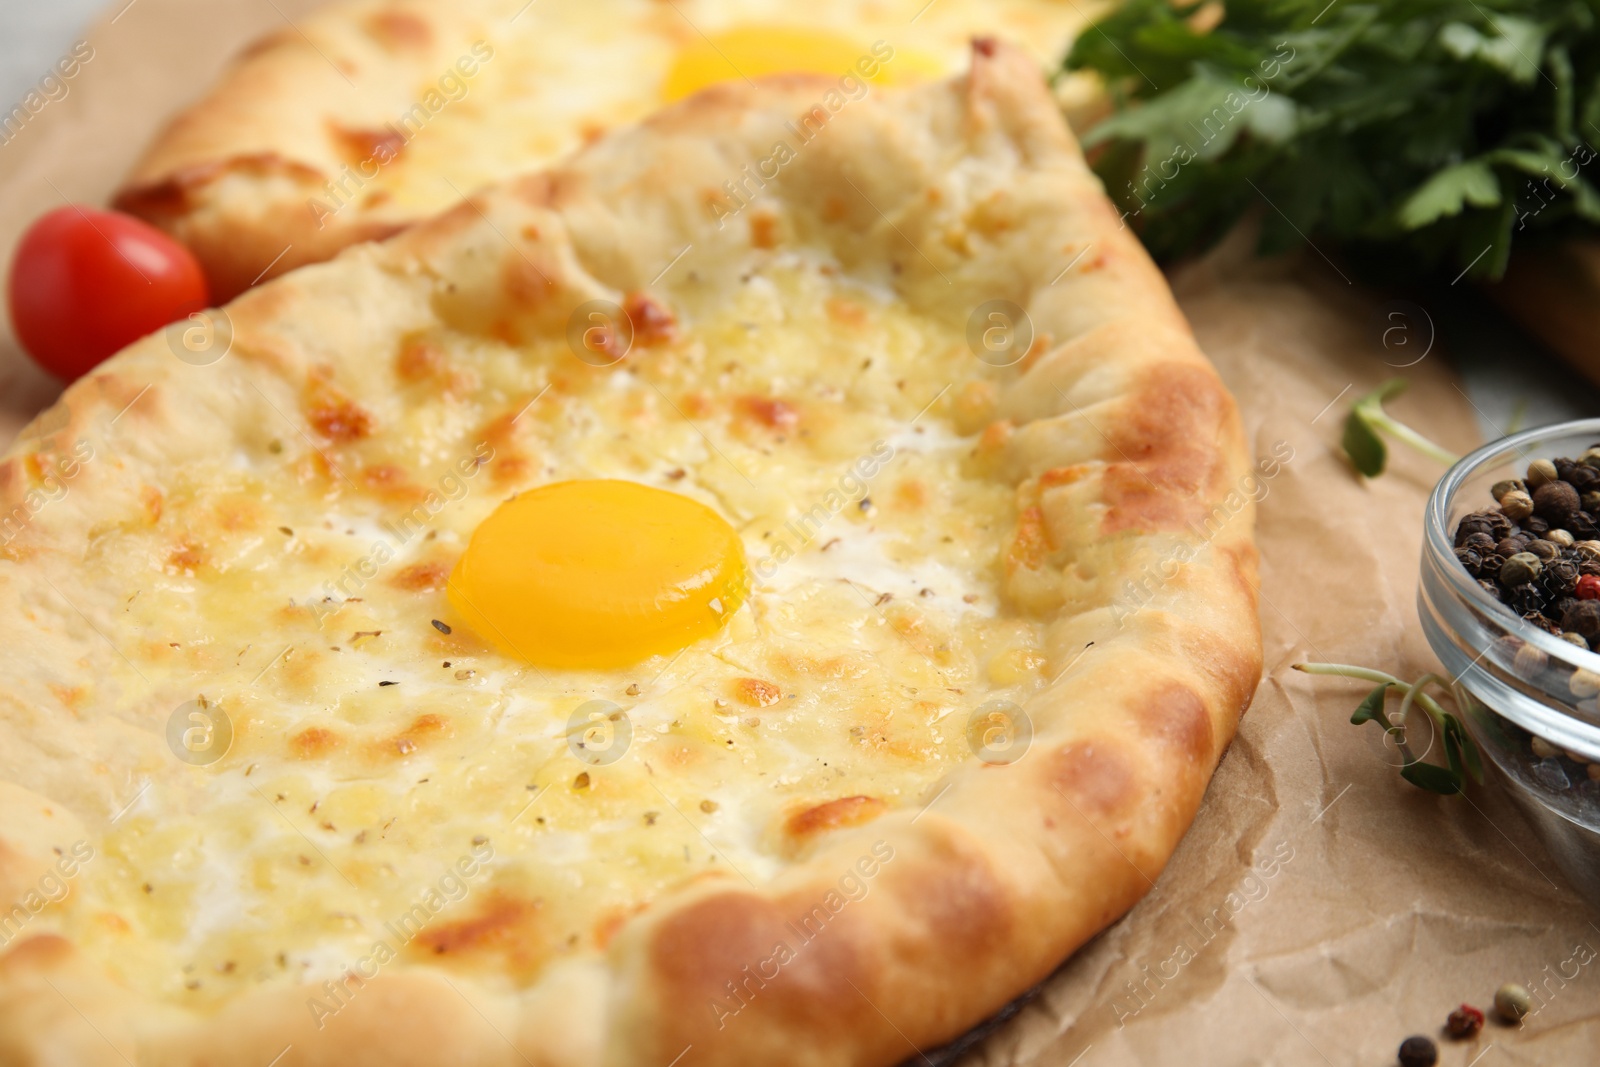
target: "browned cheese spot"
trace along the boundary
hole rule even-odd
[[[991,457],[998,455],[1009,443],[1015,432],[1014,424],[1010,420],[1002,419],[989,424],[982,432],[977,447],[978,455]]]
[[[434,713],[426,713],[417,717],[408,728],[378,745],[379,755],[404,757],[413,754],[427,741],[440,737],[448,737],[453,733],[446,718]]]
[[[855,300],[840,296],[833,296],[826,301],[825,308],[829,318],[834,322],[842,326],[853,328],[863,327],[867,321],[867,313],[865,307]]]
[[[333,731],[323,727],[311,726],[303,729],[290,737],[288,743],[290,754],[295,758],[304,760],[317,759],[328,755],[340,746],[342,742],[341,737]]]
[[[365,19],[365,28],[369,36],[388,51],[396,52],[408,49],[422,50],[433,41],[433,33],[428,23],[411,13],[389,9],[381,9]]]
[[[776,685],[767,681],[750,677],[741,677],[734,680],[729,684],[735,699],[751,707],[768,707],[776,704],[782,699],[782,690]]]
[[[1030,506],[1022,509],[1018,516],[1016,531],[1006,551],[1004,564],[1008,575],[1021,568],[1036,570],[1043,566],[1051,550],[1049,538],[1042,510],[1037,506]]]
[[[753,247],[764,250],[775,249],[779,243],[780,227],[778,219],[772,214],[765,212],[752,213],[749,223],[750,239]]]
[[[876,818],[888,809],[886,803],[879,798],[861,795],[836,799],[798,811],[786,820],[785,829],[791,837],[802,838],[841,828],[860,825]]]
[[[643,292],[632,292],[624,298],[623,309],[630,321],[633,329],[633,342],[635,346],[652,347],[673,341],[677,335],[677,322],[671,311],[658,301]]]
[[[328,122],[328,132],[337,152],[347,163],[360,168],[365,172],[387,164],[397,158],[405,146],[405,139],[401,132],[392,125],[378,129],[356,128],[346,127],[335,122]]]
[[[536,459],[521,444],[521,431],[527,429],[528,423],[519,424],[520,417],[535,397],[530,395],[527,400],[519,401],[515,407],[500,414],[486,424],[478,436],[493,449],[490,464],[491,478],[497,487],[523,483],[537,473]]]
[[[192,575],[206,562],[203,544],[190,539],[185,539],[171,549],[167,557],[167,566],[172,570],[185,575]]]
[[[329,380],[328,372],[319,370],[308,378],[303,402],[308,423],[318,435],[334,443],[347,443],[370,436],[374,422],[370,414]]]
[[[443,376],[449,366],[449,358],[442,348],[425,338],[411,336],[403,339],[396,359],[395,370],[400,380],[409,383],[419,383],[437,379]]]
[[[449,564],[442,561],[434,560],[418,562],[408,565],[397,572],[392,579],[392,584],[401,589],[414,592],[439,590],[446,586],[451,568]]]
[[[916,512],[922,511],[930,501],[930,491],[924,481],[914,478],[904,478],[897,483],[892,495],[892,501],[900,509]]]
[[[538,928],[540,901],[515,898],[501,891],[492,891],[477,913],[467,918],[441,922],[435,917],[416,935],[413,944],[418,951],[434,957],[444,957],[470,962],[476,967],[484,956],[498,958],[506,969],[519,976],[528,976],[536,971],[547,955],[547,945]]]
[[[800,412],[795,406],[787,401],[776,398],[750,395],[742,397],[738,400],[738,406],[741,413],[768,429],[779,432],[790,432],[800,423]]]
[[[386,500],[399,503],[417,503],[426,498],[426,492],[411,482],[405,469],[393,464],[374,464],[363,468],[358,479],[363,488]]]

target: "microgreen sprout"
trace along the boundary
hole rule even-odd
[[[1349,721],[1357,726],[1370,721],[1378,722],[1397,745],[1406,761],[1401,768],[1402,777],[1419,788],[1443,795],[1462,794],[1467,778],[1480,785],[1484,782],[1482,760],[1477,748],[1457,716],[1444,710],[1426,690],[1430,684],[1448,693],[1458,709],[1464,707],[1464,700],[1447,679],[1431,672],[1412,683],[1381,671],[1349,665],[1326,663],[1296,663],[1292,668],[1309,674],[1348,677],[1378,683],[1357,706]],[[1442,740],[1447,764],[1443,766],[1425,762],[1413,753],[1406,743],[1404,724],[1407,714],[1413,705],[1421,708],[1429,717]],[[1398,717],[1392,720],[1384,707],[1390,690],[1401,691],[1402,697]]]
[[[1386,468],[1388,451],[1382,433],[1387,434],[1445,465],[1453,464],[1460,458],[1394,418],[1383,409],[1383,402],[1397,396],[1406,389],[1408,382],[1402,378],[1390,378],[1354,403],[1345,422],[1342,443],[1344,449],[1357,471],[1368,477],[1379,476]]]

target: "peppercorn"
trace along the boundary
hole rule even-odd
[[[1592,489],[1580,494],[1580,499],[1583,510],[1592,514],[1600,510],[1600,490]]]
[[[1512,661],[1513,668],[1520,675],[1527,677],[1545,669],[1549,662],[1549,656],[1542,650],[1530,644],[1524,644],[1517,649]]]
[[[1514,1023],[1520,1022],[1527,1014],[1531,1007],[1531,997],[1527,989],[1517,983],[1506,983],[1496,991],[1494,1001],[1496,1010],[1507,1022]]]
[[[1558,635],[1562,632],[1560,626],[1545,614],[1545,604],[1541,601],[1535,601],[1539,606],[1521,612],[1524,621],[1554,636]],[[1516,608],[1516,597],[1513,596],[1513,608]],[[1530,589],[1534,587],[1528,586],[1521,589]]]
[[[1562,614],[1561,629],[1579,634],[1592,642],[1600,632],[1600,600],[1590,599],[1583,599]]]
[[[1589,650],[1589,644],[1582,635],[1569,631],[1563,631],[1559,636],[1564,640],[1582,649]]]
[[[1568,559],[1554,559],[1545,565],[1541,581],[1545,587],[1553,592],[1569,594],[1574,591],[1579,575],[1578,563]],[[1482,566],[1482,559],[1480,555],[1480,570]]]
[[[1494,524],[1486,513],[1478,512],[1463,517],[1458,523],[1455,533],[1455,544],[1459,545],[1463,544],[1471,537],[1477,535],[1493,536]]]
[[[1576,597],[1582,600],[1600,600],[1600,578],[1593,575],[1584,574],[1576,581],[1575,592]]]
[[[1600,648],[1600,617],[1591,618],[1585,607],[1593,601],[1576,596],[1580,578],[1600,578],[1600,530],[1594,519],[1600,512],[1600,445],[1592,445],[1597,464],[1583,464],[1564,457],[1530,463],[1527,483],[1510,478],[1494,484],[1491,491],[1501,505],[1472,512],[1457,520],[1453,534],[1456,559],[1484,592],[1506,606],[1530,625],[1558,637],[1564,635],[1563,621],[1569,614],[1589,631],[1579,630],[1569,641],[1575,646]],[[1576,506],[1592,493],[1596,511],[1592,513]],[[1600,601],[1600,583],[1588,582],[1583,587]]]
[[[1578,459],[1578,463],[1585,466],[1600,468],[1600,447],[1592,447],[1580,455]]]
[[[1524,617],[1544,612],[1544,593],[1539,592],[1539,586],[1531,584],[1519,585],[1511,590],[1506,602],[1512,610]],[[1507,569],[1502,566],[1501,571]]]
[[[1507,479],[1494,484],[1491,489],[1491,495],[1498,503],[1510,491],[1526,491],[1526,484],[1521,479]]]
[[[1568,688],[1572,695],[1580,700],[1600,694],[1600,675],[1581,668],[1573,672],[1568,681]]]
[[[1502,583],[1511,587],[1517,587],[1536,580],[1542,571],[1543,564],[1539,557],[1529,552],[1519,552],[1507,558],[1500,570],[1499,576]]]
[[[1399,1049],[1398,1056],[1401,1067],[1434,1067],[1438,1059],[1437,1049],[1432,1040],[1422,1035],[1415,1035],[1404,1040]]]
[[[1524,551],[1535,556],[1542,562],[1548,562],[1556,558],[1559,554],[1559,547],[1555,543],[1543,538],[1537,538],[1529,542]]]
[[[1553,480],[1545,483],[1533,491],[1532,497],[1535,513],[1553,525],[1561,525],[1568,521],[1580,508],[1580,497],[1578,491],[1570,484],[1561,480]]]
[[[1519,490],[1513,490],[1505,495],[1500,502],[1503,513],[1512,521],[1521,522],[1533,514],[1533,499],[1529,493]]]
[[[1448,1016],[1446,1030],[1451,1037],[1458,1040],[1472,1037],[1480,1031],[1484,1022],[1484,1013],[1472,1006],[1464,1003]]]

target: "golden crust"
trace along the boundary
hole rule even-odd
[[[66,807],[95,835],[118,811],[115,783],[128,782],[172,693],[131,700],[119,718],[82,722],[61,711],[74,676],[117,677],[93,622],[54,597],[113,518],[150,506],[140,488],[161,470],[250,435],[260,396],[292,397],[316,381],[312,365],[364,331],[412,332],[432,321],[512,338],[559,334],[577,302],[653,290],[670,306],[724,289],[764,256],[773,236],[825,248],[850,272],[889,284],[908,305],[939,317],[999,298],[1025,306],[1041,339],[1025,373],[1001,391],[984,461],[1018,490],[1018,532],[1003,581],[1013,602],[1049,615],[1050,658],[1067,669],[1031,702],[1032,747],[1014,764],[967,763],[946,777],[925,809],[863,813],[846,803],[803,822],[792,865],[761,886],[725,876],[694,879],[620,923],[604,952],[558,965],[525,989],[410,962],[381,974],[322,1032],[314,1032],[294,987],[247,994],[210,1016],[162,1005],[108,980],[82,950],[55,935],[21,937],[0,960],[0,1060],[20,1064],[352,1063],[467,1064],[889,1065],[958,1035],[1044,976],[1149,890],[1190,822],[1260,674],[1246,451],[1235,407],[1196,346],[1159,273],[1104,199],[1031,62],[1015,51],[980,41],[966,79],[851,104],[736,216],[717,206],[726,175],[766,157],[788,123],[814,106],[819,83],[800,78],[717,88],[593,147],[563,168],[480,195],[436,220],[269,284],[233,303],[234,352],[202,376],[174,360],[160,336],[138,343],[71,388],[0,463],[0,506],[12,514],[76,440],[122,430],[0,554],[0,611],[20,621],[5,653],[14,688],[0,700],[0,779],[27,784],[29,800],[0,829],[0,885],[26,884],[40,860],[42,809]],[[873,865],[871,891],[838,911],[828,906],[841,875]],[[656,276],[687,242],[698,246],[694,274]]]
[[[450,69],[458,57],[451,51],[471,20],[465,17],[452,35],[433,27],[441,15],[427,5],[397,0],[356,0],[330,17],[315,18],[306,32],[285,28],[250,47],[203,99],[170,122],[125,179],[112,204],[171,233],[194,251],[207,275],[214,300],[227,301],[257,281],[326,258],[355,243],[389,236],[419,217],[390,203],[360,203],[350,210],[326,214],[311,205],[328,202],[327,186],[347,167],[388,157],[352,151],[341,130],[386,130],[413,105],[418,83]]]
[[[891,6],[854,0],[819,0],[800,9],[777,0],[695,0],[670,6],[647,0],[601,0],[566,8],[503,0],[344,0],[258,42],[162,131],[123,182],[114,204],[176,235],[197,253],[220,303],[258,279],[330,257],[345,246],[385,236],[443,209],[470,192],[563,158],[607,130],[638,120],[662,104],[682,52],[733,26],[800,26],[854,41],[864,52],[875,36],[899,51],[880,76],[911,80],[964,68],[964,47],[972,32],[1000,33],[1027,44],[1042,67],[1054,67],[1083,13],[1060,0],[988,0],[935,6],[912,23]]]

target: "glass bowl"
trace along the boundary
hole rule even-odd
[[[1456,523],[1468,513],[1495,506],[1489,488],[1501,479],[1522,478],[1530,460],[1577,456],[1600,442],[1600,419],[1588,419],[1529,430],[1488,444],[1458,461],[1437,484],[1427,504],[1417,605],[1423,632],[1454,683],[1466,727],[1485,756],[1508,782],[1508,789],[1567,878],[1587,899],[1600,904],[1600,669],[1600,652],[1584,649],[1529,624],[1482,587],[1455,558],[1453,536]]]

